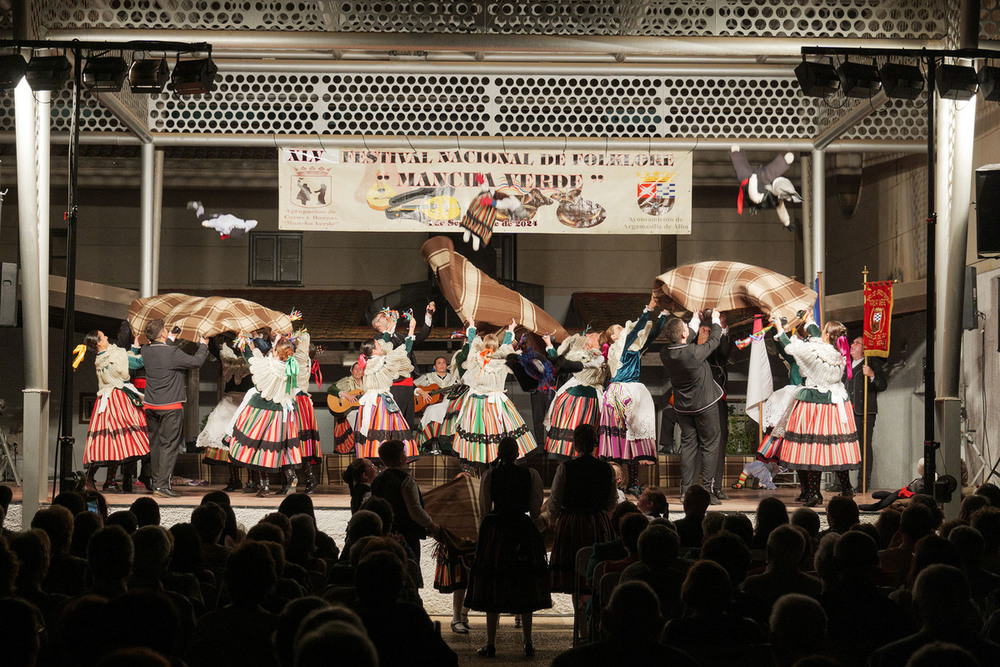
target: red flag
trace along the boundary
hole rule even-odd
[[[863,333],[864,355],[869,356],[889,357],[890,330],[893,300],[893,290],[891,282],[866,282],[864,286],[864,328]]]

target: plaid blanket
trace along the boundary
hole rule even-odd
[[[168,293],[155,296],[133,300],[129,307],[128,320],[134,333],[140,335],[140,342],[145,342],[144,328],[149,321],[162,317],[168,328],[179,326],[181,331],[177,338],[191,341],[225,332],[248,332],[269,326],[273,332],[288,333],[293,329],[289,316],[244,299],[224,297],[198,297],[177,293]]]
[[[449,481],[430,490],[423,494],[425,510],[435,521],[459,538],[466,538],[473,541],[477,540],[479,524],[482,518],[478,501],[479,491],[479,480],[467,474],[459,474]]]
[[[433,237],[422,245],[421,255],[434,271],[443,294],[464,323],[470,316],[478,323],[484,323],[502,327],[509,325],[512,318],[521,326],[538,335],[549,333],[557,343],[567,337],[567,332],[556,320],[541,308],[518,293],[501,285],[478,269],[462,255],[455,252],[452,241],[445,237]]]
[[[790,318],[794,316],[797,311],[810,308],[817,298],[816,292],[802,284],[778,273],[758,267],[737,262],[719,261],[709,261],[679,267],[654,278],[653,294],[659,298],[667,297],[682,308],[692,312],[709,308],[715,308],[721,311],[752,309],[768,314],[773,311]]]

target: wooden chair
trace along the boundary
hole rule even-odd
[[[573,647],[577,646],[582,638],[582,632],[586,625],[585,609],[590,596],[586,583],[587,566],[593,549],[591,546],[581,548],[576,554],[574,567],[575,573],[574,590],[572,598],[574,613],[573,640]]]

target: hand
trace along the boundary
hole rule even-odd
[[[544,334],[543,333],[542,338],[546,346],[546,348],[548,348],[552,347],[552,340],[550,335],[548,334]]]
[[[344,394],[342,397],[344,401],[350,404],[358,404],[358,397],[353,394]]]
[[[408,333],[408,335],[412,337],[414,334],[416,327],[416,320],[411,318],[409,322]]]
[[[721,313],[716,309],[712,309],[712,322],[721,326]]]
[[[201,345],[207,345],[209,341],[208,340],[206,337],[202,336],[199,341]]]
[[[695,317],[698,321],[702,320],[704,316],[704,312],[701,310],[699,310],[694,313],[694,319]]]
[[[720,313],[720,325],[724,328],[726,328],[727,324],[727,319],[725,313]]]
[[[435,537],[441,533],[441,526],[437,523],[432,521],[431,525],[428,529],[431,535]]]
[[[429,302],[426,308],[426,312],[429,314],[433,314],[434,313],[436,309],[435,302],[431,301],[432,302]]]
[[[651,294],[650,300],[646,308],[651,311],[655,309],[657,305],[658,301],[656,296]]]
[[[415,387],[415,394],[419,396],[424,400],[430,400],[430,395],[424,389],[420,387]]]
[[[862,371],[865,376],[871,379],[874,379],[875,375],[872,367],[864,364],[862,366]]]
[[[468,320],[467,327],[468,328],[476,328],[476,325],[473,317],[470,316]]]
[[[508,325],[507,330],[508,332],[513,333],[517,325],[516,320],[512,318],[510,325]]]

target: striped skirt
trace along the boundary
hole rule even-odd
[[[841,422],[840,411],[836,404],[820,404],[796,400],[787,424],[779,456],[780,466],[798,470],[831,471],[860,469],[860,454],[857,431],[851,401],[845,401],[846,422]]]
[[[376,395],[374,406],[367,410],[363,408],[359,416],[355,435],[356,457],[378,460],[378,446],[390,439],[401,440],[405,446],[405,454],[408,459],[416,458],[418,454],[417,444],[403,414],[399,411],[390,393]],[[362,423],[365,414],[369,415],[367,424]]]
[[[223,449],[212,447],[210,448],[205,448],[203,455],[202,462],[208,465],[227,465],[231,463],[228,449]]]
[[[470,394],[467,385],[462,385],[465,390],[458,390],[458,395],[452,398],[449,396],[449,400],[444,419],[441,424],[438,434],[438,438],[451,438],[455,436],[457,429],[459,419],[465,402],[468,398]]]
[[[620,383],[616,382],[610,384],[605,394],[601,410],[599,431],[599,457],[617,460],[636,460],[648,462],[656,462],[655,423],[655,406],[648,390],[644,384],[636,382]]]
[[[348,418],[344,415],[335,415],[334,438],[334,450],[339,454],[349,454],[355,449],[355,434]]]
[[[517,441],[519,458],[537,447],[534,437],[509,398],[502,392],[496,392],[491,395],[479,395],[470,391],[465,395],[457,422],[455,438],[452,444],[453,451],[462,459],[477,463],[489,463],[497,457],[497,447],[500,440],[506,437],[514,437]]]
[[[232,434],[229,438],[229,455],[233,463],[272,471],[298,465],[302,463],[298,434],[297,418],[294,412],[257,407],[247,404],[237,416]]]
[[[465,605],[474,610],[492,613],[529,613],[552,606],[544,544],[538,529],[528,516],[521,514],[506,515],[488,514],[480,525],[475,557],[469,577]]]
[[[439,593],[451,593],[457,590],[463,590],[467,588],[469,573],[475,552],[470,550],[463,552],[453,549],[438,541],[434,547],[433,554],[436,560],[433,586]]]
[[[229,463],[229,448],[225,440],[237,411],[241,405],[245,395],[243,392],[227,392],[209,415],[204,426],[197,439],[197,446],[204,449],[203,462],[210,465],[219,465]]]
[[[596,428],[600,425],[600,405],[596,396],[584,396],[574,395],[568,392],[563,392],[555,396],[550,409],[550,425],[546,430],[545,450],[550,455],[564,457],[570,457],[574,456],[573,445],[573,430],[583,424],[590,424]]]
[[[551,592],[573,593],[576,581],[575,561],[577,552],[583,547],[591,547],[596,543],[605,542],[615,538],[610,516],[607,512],[592,513],[580,512],[570,512],[561,514],[555,528],[554,541],[549,563]]]
[[[783,442],[783,437],[771,434],[766,436],[759,446],[756,455],[759,460],[767,462],[777,460],[781,450]]]
[[[149,441],[145,413],[133,403],[123,389],[113,389],[106,399],[99,397],[92,413],[87,436],[83,460],[85,466],[99,466],[136,460],[149,454]]]
[[[302,460],[311,463],[319,462],[322,458],[322,453],[320,443],[320,435],[317,425],[315,412],[311,397],[307,393],[301,392],[296,394],[296,412],[301,455]]]

